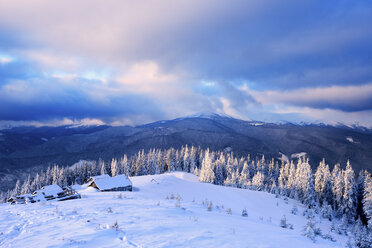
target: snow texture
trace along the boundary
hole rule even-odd
[[[308,220],[301,214],[304,210],[304,206],[298,202],[291,199],[284,200],[268,193],[215,185],[199,182],[197,177],[191,174],[180,172],[166,173],[168,174],[132,177],[134,192],[100,192],[85,185],[73,187],[82,194],[82,199],[60,202],[45,202],[23,205],[14,205],[0,204],[0,247],[148,247],[289,247],[344,247],[347,241],[347,237],[331,233],[336,242],[316,237],[314,241],[302,235],[302,231]],[[328,233],[331,226],[329,221],[316,216],[313,220],[324,234]],[[280,227],[282,217],[286,215],[286,226],[293,226],[293,229]],[[298,208],[298,215],[290,213],[294,206]],[[246,210],[247,216],[242,217],[242,210]]]

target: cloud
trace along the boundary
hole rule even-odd
[[[372,110],[372,84],[365,84],[367,85],[349,86],[340,86],[309,88],[305,88],[293,90],[281,91],[250,91],[261,103],[279,104],[278,103],[296,106],[308,107],[312,108],[325,109],[325,108],[339,110],[349,112]],[[243,90],[249,91],[246,87]]]
[[[183,0],[175,2],[168,0],[160,2],[153,0],[137,1],[91,0],[54,2],[43,0],[26,1],[0,1],[0,61],[0,105],[0,120],[34,121],[58,119],[96,119],[112,123],[139,123],[203,111],[220,111],[244,118],[266,119],[279,118],[280,110],[293,106],[298,107],[295,114],[281,112],[284,117],[301,120],[316,117],[309,114],[308,109],[319,111],[327,109],[360,114],[358,118],[371,108],[372,56],[372,31],[370,27],[372,20],[372,4],[367,1],[298,1],[292,0],[263,2],[258,0],[214,1]],[[243,83],[247,85],[247,90],[242,90]]]
[[[262,87],[295,87],[299,84],[336,84],[339,80],[344,84],[360,83],[364,84],[371,75],[368,71],[372,64],[370,57],[372,34],[368,25],[372,20],[370,12],[372,7],[368,2],[353,3],[334,1],[271,1],[269,5],[258,1],[218,1],[178,1],[176,5],[171,1],[165,1],[161,4],[157,1],[130,2],[104,1],[66,1],[59,3],[44,1],[12,1],[1,4],[0,21],[12,29],[29,35],[28,41],[70,55],[90,58],[103,65],[107,63],[114,66],[116,63],[128,66],[145,61],[155,61],[163,69],[173,70],[183,68],[203,78],[231,80],[238,78],[246,78],[258,83]],[[346,63],[351,71],[364,69],[364,74],[353,78],[342,79]],[[311,80],[318,72],[321,83]],[[331,76],[323,72],[332,70]]]
[[[12,81],[0,88],[0,120],[17,120],[21,121],[40,120],[60,119],[67,118],[74,119],[95,118],[110,122],[117,116],[132,116],[145,111],[149,117],[162,116],[161,110],[155,108],[156,104],[149,99],[140,95],[132,94],[125,94],[117,95],[113,94],[107,89],[102,89],[106,92],[100,92],[100,84],[96,82],[86,81],[80,79],[79,84],[80,87],[86,87],[86,89],[82,89],[73,85],[69,86],[54,79],[52,84],[48,79],[36,79],[24,81]],[[97,85],[93,86],[94,82]]]
[[[359,111],[351,112],[344,112],[339,110],[329,109],[318,109],[306,107],[284,107],[276,110],[276,114],[277,112],[278,116],[298,115],[302,116],[304,122],[319,123],[336,124],[355,125],[359,125],[367,127],[372,128],[372,110]],[[299,120],[295,118],[296,122]]]

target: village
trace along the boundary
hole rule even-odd
[[[39,202],[52,201],[61,201],[77,199],[81,198],[80,194],[74,190],[72,186],[67,186],[61,187],[55,184],[43,186],[41,189],[34,191],[36,192],[10,197],[7,201],[10,205],[17,204],[26,204]],[[112,177],[106,174],[90,177],[86,182],[86,186],[94,188],[102,192],[111,191],[132,191],[132,183],[128,177],[123,174]]]

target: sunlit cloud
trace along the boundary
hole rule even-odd
[[[95,0],[53,2],[44,0],[32,1],[0,1],[0,105],[0,120],[46,122],[68,119],[72,120],[95,119],[115,125],[126,124],[133,125],[205,111],[225,113],[238,118],[271,121],[283,120],[298,121],[331,121],[355,118],[356,122],[368,124],[368,118],[362,116],[372,109],[372,59],[372,32],[370,28],[372,4],[367,1],[348,2],[330,1],[273,1],[268,4],[258,1],[206,1],[182,0],[177,2],[148,0],[138,2],[109,0],[104,2]]]
[[[305,106],[322,109],[327,108],[350,112],[355,111],[372,110],[372,84],[365,84],[367,85],[353,86],[335,86],[327,87],[303,88],[294,90],[262,91],[254,91],[250,90],[246,87],[241,88],[244,90],[251,93],[257,100],[263,103],[282,103],[297,106]]]
[[[0,52],[0,64],[3,65],[13,62],[15,59],[11,56],[5,54],[1,54]]]

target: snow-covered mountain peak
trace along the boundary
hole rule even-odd
[[[206,111],[202,112],[200,112],[190,115],[183,117],[180,118],[204,118],[208,119],[225,118],[234,118],[226,114],[222,113],[218,113]]]

